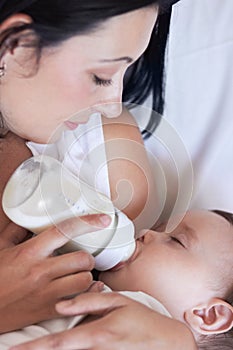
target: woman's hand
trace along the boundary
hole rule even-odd
[[[102,215],[92,215],[87,217],[71,219],[60,224],[59,229],[55,227],[49,229],[37,236],[23,242],[28,233],[25,230],[10,222],[1,233],[0,238],[0,329],[0,333],[17,329],[40,321],[58,317],[58,313],[55,309],[55,304],[65,297],[81,292],[86,291],[92,283],[92,278],[91,271],[94,266],[94,260],[92,256],[86,253],[81,251],[58,256],[54,255],[54,251],[68,242],[69,238],[60,231],[70,232],[74,231],[83,234],[92,231],[95,225],[95,230],[100,229],[109,224],[110,218]],[[102,222],[105,217],[105,223]]]
[[[186,326],[178,321],[171,319],[160,314],[139,303],[117,293],[105,293],[97,294],[89,293],[78,296],[74,299],[57,304],[57,311],[64,315],[87,314],[103,316],[89,323],[85,323],[70,330],[40,338],[34,341],[11,348],[10,350],[69,350],[74,349],[111,350],[127,349],[128,350],[155,350],[197,350],[192,334]]]

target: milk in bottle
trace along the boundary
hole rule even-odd
[[[111,223],[107,228],[79,236],[72,232],[72,238],[62,249],[63,252],[68,252],[83,249],[95,256],[97,270],[106,270],[113,267],[121,261],[126,260],[131,256],[135,249],[134,230],[133,223],[122,212],[115,209],[110,199],[98,192],[84,181],[76,177],[63,166],[60,162],[53,158],[45,155],[40,155],[29,158],[19,166],[9,180],[4,190],[2,203],[3,209],[10,219],[19,225],[24,227],[37,234],[43,231],[47,228],[60,222],[72,217],[100,213],[108,214],[111,218]]]

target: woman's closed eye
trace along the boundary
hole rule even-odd
[[[107,87],[113,84],[111,83],[113,82],[112,79],[102,79],[94,74],[93,76],[93,80],[96,85],[101,86]]]

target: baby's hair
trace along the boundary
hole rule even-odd
[[[212,212],[217,214],[221,216],[227,220],[232,226],[233,224],[233,213],[228,212],[220,210],[212,210]]]
[[[199,350],[232,350],[233,348],[233,328],[231,328],[228,332],[224,333],[207,336],[208,335],[203,335],[199,336],[197,343],[198,347]],[[213,210],[211,211],[221,216],[227,220],[232,226],[233,224],[233,213],[227,212],[220,210]],[[224,298],[229,304],[233,305],[233,281],[227,293]]]
[[[226,333],[224,333],[208,336],[200,336],[197,342],[198,349],[201,350],[232,350],[233,348],[233,328]]]

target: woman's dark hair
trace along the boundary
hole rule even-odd
[[[145,52],[134,65],[130,68],[130,76],[127,81],[124,88],[123,101],[129,102],[133,104],[142,104],[151,92],[152,96],[152,111],[150,119],[146,129],[142,132],[144,139],[148,139],[160,122],[164,109],[164,90],[165,92],[164,80],[165,54],[170,25],[171,11],[171,6],[165,12],[161,12],[158,17],[154,30],[153,30],[150,42]],[[157,113],[153,113],[154,110]]]
[[[45,47],[56,45],[74,35],[86,33],[96,29],[103,21],[115,16],[148,6],[158,5],[159,11],[158,19],[152,35],[151,41],[148,48],[141,58],[135,63],[130,72],[129,77],[125,85],[123,101],[137,104],[141,104],[152,90],[153,100],[153,109],[162,115],[164,102],[163,95],[164,56],[169,29],[171,10],[171,6],[179,0],[81,0],[0,0],[0,23],[10,16],[17,13],[23,13],[29,15],[33,20],[33,22],[13,27],[4,32],[0,38],[0,59],[6,50],[14,48],[18,43],[19,33],[29,30],[36,34],[36,40],[33,45],[37,48],[38,57],[39,59],[41,50]],[[151,120],[144,135],[147,136],[153,131],[159,122],[159,120]]]

